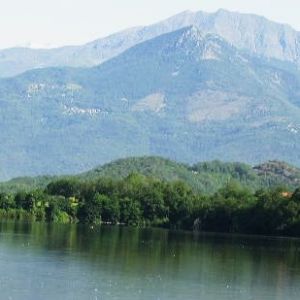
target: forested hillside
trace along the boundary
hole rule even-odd
[[[134,173],[121,180],[100,177],[96,180],[87,180],[83,181],[75,178],[68,178],[51,181],[44,189],[38,189],[27,192],[9,193],[0,193],[0,219],[65,223],[80,223],[93,225],[114,224],[143,227],[148,226],[157,226],[175,229],[182,229],[198,231],[209,231],[233,233],[244,233],[300,236],[300,193],[299,189],[290,192],[283,188],[260,189],[256,191],[252,191],[236,182],[229,182],[222,188],[210,195],[202,192],[192,190],[187,184],[181,181],[167,181],[152,177],[148,177]]]
[[[138,44],[103,64],[92,68],[47,68],[29,71],[16,77],[0,80],[0,162],[0,179],[5,180],[24,175],[28,176],[77,173],[122,157],[148,155],[162,156],[191,164],[201,161],[218,159],[226,161],[240,161],[255,164],[271,159],[282,160],[300,166],[299,122],[300,110],[300,69],[290,62],[283,62],[246,53],[229,43],[219,35],[205,34],[197,27],[187,27]]]
[[[88,172],[70,176],[46,176],[17,178],[0,184],[0,191],[7,192],[13,192],[22,190],[27,191],[38,188],[44,188],[52,181],[62,178],[72,178],[82,181],[94,181],[103,178],[110,178],[116,180],[123,179],[132,174],[140,174],[145,176],[167,181],[169,182],[179,180],[185,183],[195,191],[210,194],[214,193],[219,189],[231,182],[236,182],[245,187],[253,191],[262,188],[269,188],[279,186],[285,187],[288,190],[292,190],[300,186],[300,170],[297,168],[283,162],[276,161],[272,161],[253,167],[243,163],[224,162],[218,161],[203,162],[191,165],[180,163],[167,159],[159,157],[131,157],[133,158],[122,159],[97,167]]]

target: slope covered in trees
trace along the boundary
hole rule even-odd
[[[105,165],[96,168],[86,173],[79,175],[80,178],[95,179],[101,177],[105,177],[121,179],[133,173],[138,173],[143,175],[157,178],[168,181],[180,180],[189,185],[193,190],[211,194],[215,192],[231,181],[236,181],[251,190],[256,190],[260,188],[266,188],[280,186],[284,186],[289,189],[297,188],[300,184],[300,169],[283,162],[275,161],[270,161],[260,165],[253,167],[247,164],[236,162],[225,162],[217,161],[203,162],[192,165],[183,164],[170,160],[159,157],[132,157],[134,158],[121,159]]]
[[[67,223],[72,222],[78,222],[88,224],[120,224],[134,226],[158,226],[175,229],[180,229],[234,233],[241,233],[300,236],[300,192],[297,188],[292,194],[281,188],[263,189],[253,192],[234,182],[229,183],[212,195],[194,191],[187,185],[179,180],[170,182],[137,174],[132,174],[121,180],[102,178],[97,180],[84,182],[74,178],[56,180],[52,182],[43,190],[35,190],[28,192],[19,192],[15,195],[7,193],[0,193],[0,219],[11,219]]]
[[[0,134],[1,144],[0,181],[24,175],[63,174],[82,172],[98,164],[103,164],[121,157],[148,155],[163,156],[191,164],[201,161],[217,159],[229,161],[236,160],[254,164],[270,159],[277,159],[300,165],[299,149],[300,73],[296,65],[256,56],[240,50],[219,36],[207,34],[195,27],[188,27],[155,38],[135,46],[112,59],[94,68],[54,68],[36,69],[12,78],[0,79]]]
[[[62,176],[58,177],[50,176],[28,177],[18,178],[0,184],[0,191],[5,192],[28,191],[38,188],[44,189],[51,181],[61,178],[75,178],[81,181],[94,181],[102,178],[123,179],[133,173],[137,173],[145,176],[167,181],[174,181],[179,180],[191,187],[193,191],[208,194],[212,194],[232,181],[235,181],[253,191],[262,188],[267,188],[283,186],[288,190],[296,189],[300,184],[300,170],[283,162],[271,161],[265,163],[254,167],[243,163],[223,162],[219,161],[203,162],[193,165],[189,165],[158,157],[133,157],[131,158],[121,159],[98,167],[88,172],[72,176]]]

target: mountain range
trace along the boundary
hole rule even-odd
[[[0,77],[14,76],[28,70],[39,68],[68,66],[73,67],[90,67],[98,65],[120,54],[133,46],[156,37],[160,35],[181,29],[185,27],[196,26],[204,34],[210,33],[218,35],[237,48],[263,57],[289,61],[295,63],[299,66],[300,62],[300,33],[288,25],[284,24],[280,24],[270,21],[263,17],[250,14],[242,14],[221,9],[214,13],[198,12],[186,11],[161,22],[148,26],[132,28],[86,44],[78,46],[69,46],[53,49],[33,49],[20,47],[8,49],[0,50]]]
[[[16,49],[1,50],[0,55],[0,73],[4,78],[0,79],[0,179],[26,175],[77,173],[118,158],[136,155],[158,155],[189,163],[205,160],[220,159],[230,161],[242,161],[253,164],[273,159],[284,160],[300,166],[300,100],[299,33],[288,26],[274,23],[258,16],[238,14],[221,10],[213,14],[185,12],[160,23],[147,27],[135,28],[83,46],[48,50]]]

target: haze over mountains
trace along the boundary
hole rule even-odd
[[[284,60],[300,64],[300,33],[296,31],[288,25],[275,23],[257,15],[234,13],[221,9],[215,13],[195,12],[187,11],[166,20],[150,26],[132,28],[92,42],[81,46],[70,46],[54,49],[42,49],[16,48],[0,50],[0,77],[14,76],[28,70],[38,68],[63,66],[82,67],[89,67],[98,65],[120,54],[135,45],[163,34],[171,32],[189,26],[196,26],[204,34],[211,33],[216,34],[222,37],[228,42],[239,49],[269,58]]]
[[[118,158],[136,155],[159,155],[190,163],[206,160],[217,159],[257,163],[273,159],[285,160],[300,165],[300,108],[299,33],[288,26],[274,23],[258,16],[237,14],[221,10],[214,14],[185,12],[153,26],[132,29],[80,47],[68,47],[50,50],[10,49],[0,51],[0,73],[2,77],[15,75],[26,70],[35,69],[17,76],[0,80],[0,178],[4,179],[23,175],[75,173]]]

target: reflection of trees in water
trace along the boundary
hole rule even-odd
[[[300,241],[295,239],[283,239],[263,238],[214,234],[196,234],[155,229],[145,229],[114,227],[96,227],[92,229],[86,226],[12,222],[10,223],[0,223],[1,238],[0,245],[4,243],[13,250],[25,245],[32,251],[52,251],[51,253],[60,257],[66,256],[75,257],[83,262],[103,269],[120,270],[129,276],[137,274],[142,277],[148,274],[156,274],[170,278],[186,280],[196,280],[207,282],[212,280],[232,286],[241,285],[245,288],[250,289],[268,284],[282,290],[291,282],[296,284],[299,274],[296,270],[300,265],[299,257]]]

